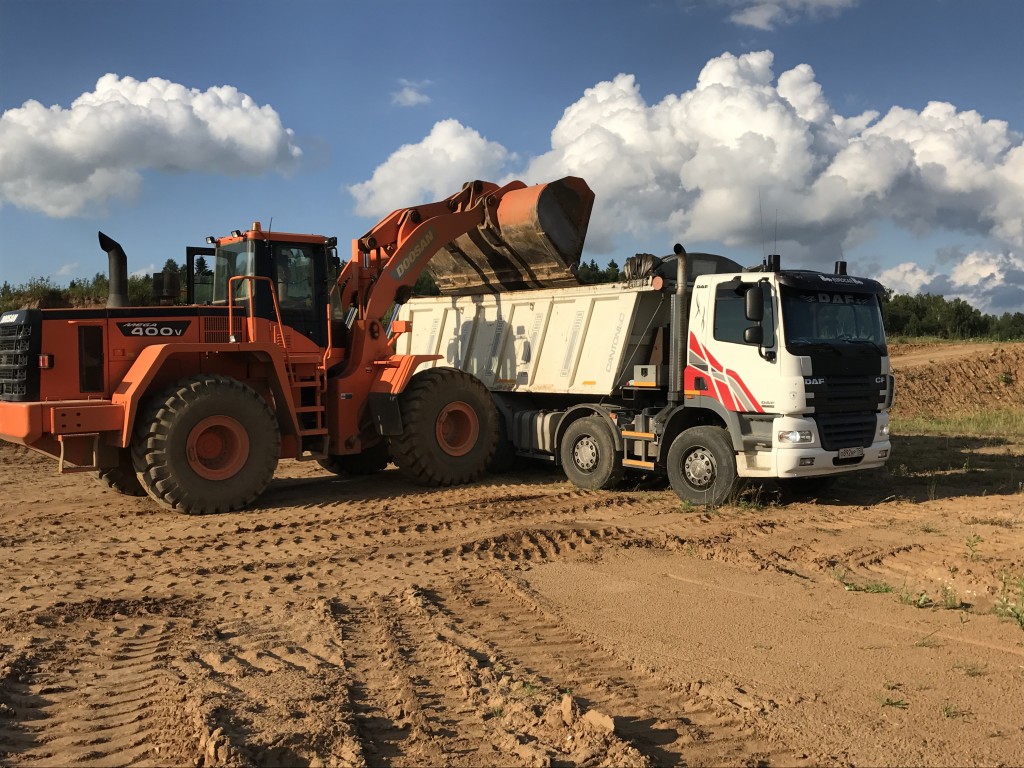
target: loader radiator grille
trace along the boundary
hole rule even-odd
[[[229,333],[227,316],[219,317],[203,317],[203,342],[208,343],[229,343],[229,337],[233,334]],[[232,324],[235,338],[237,342],[248,342],[246,319],[237,315],[232,318]]]
[[[11,401],[24,401],[39,400],[39,374],[38,359],[42,326],[41,321],[41,313],[37,310],[23,310],[15,312],[4,313],[0,319],[0,400]]]
[[[874,412],[867,413],[850,413],[816,414],[814,417],[817,424],[822,446],[825,450],[834,451],[843,448],[860,446],[869,447],[873,441],[877,424],[877,418]]]

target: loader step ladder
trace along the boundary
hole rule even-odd
[[[324,397],[326,390],[326,372],[323,367],[317,364],[294,364],[289,360],[286,364],[289,381],[299,423],[299,432],[300,448],[297,460],[307,461],[327,458],[329,451],[329,431],[326,424],[326,411]]]

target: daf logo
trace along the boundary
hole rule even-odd
[[[805,378],[804,381],[805,385],[809,386],[816,385],[824,385],[827,381],[823,378]]]

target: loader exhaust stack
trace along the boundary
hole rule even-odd
[[[107,252],[109,264],[109,285],[107,307],[112,308],[124,307],[128,305],[128,286],[127,257],[121,245],[100,231],[98,235],[101,249]]]

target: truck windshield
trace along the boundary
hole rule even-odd
[[[213,304],[227,304],[228,279],[237,275],[255,275],[254,240],[243,240],[239,242],[217,247],[213,259]],[[248,298],[250,288],[249,281],[237,281],[234,290],[236,303],[244,301]]]
[[[851,345],[857,345],[874,347],[882,354],[887,354],[879,301],[875,294],[801,290],[781,285],[782,310],[786,343],[788,348],[795,351],[801,347],[827,347],[841,352]]]

